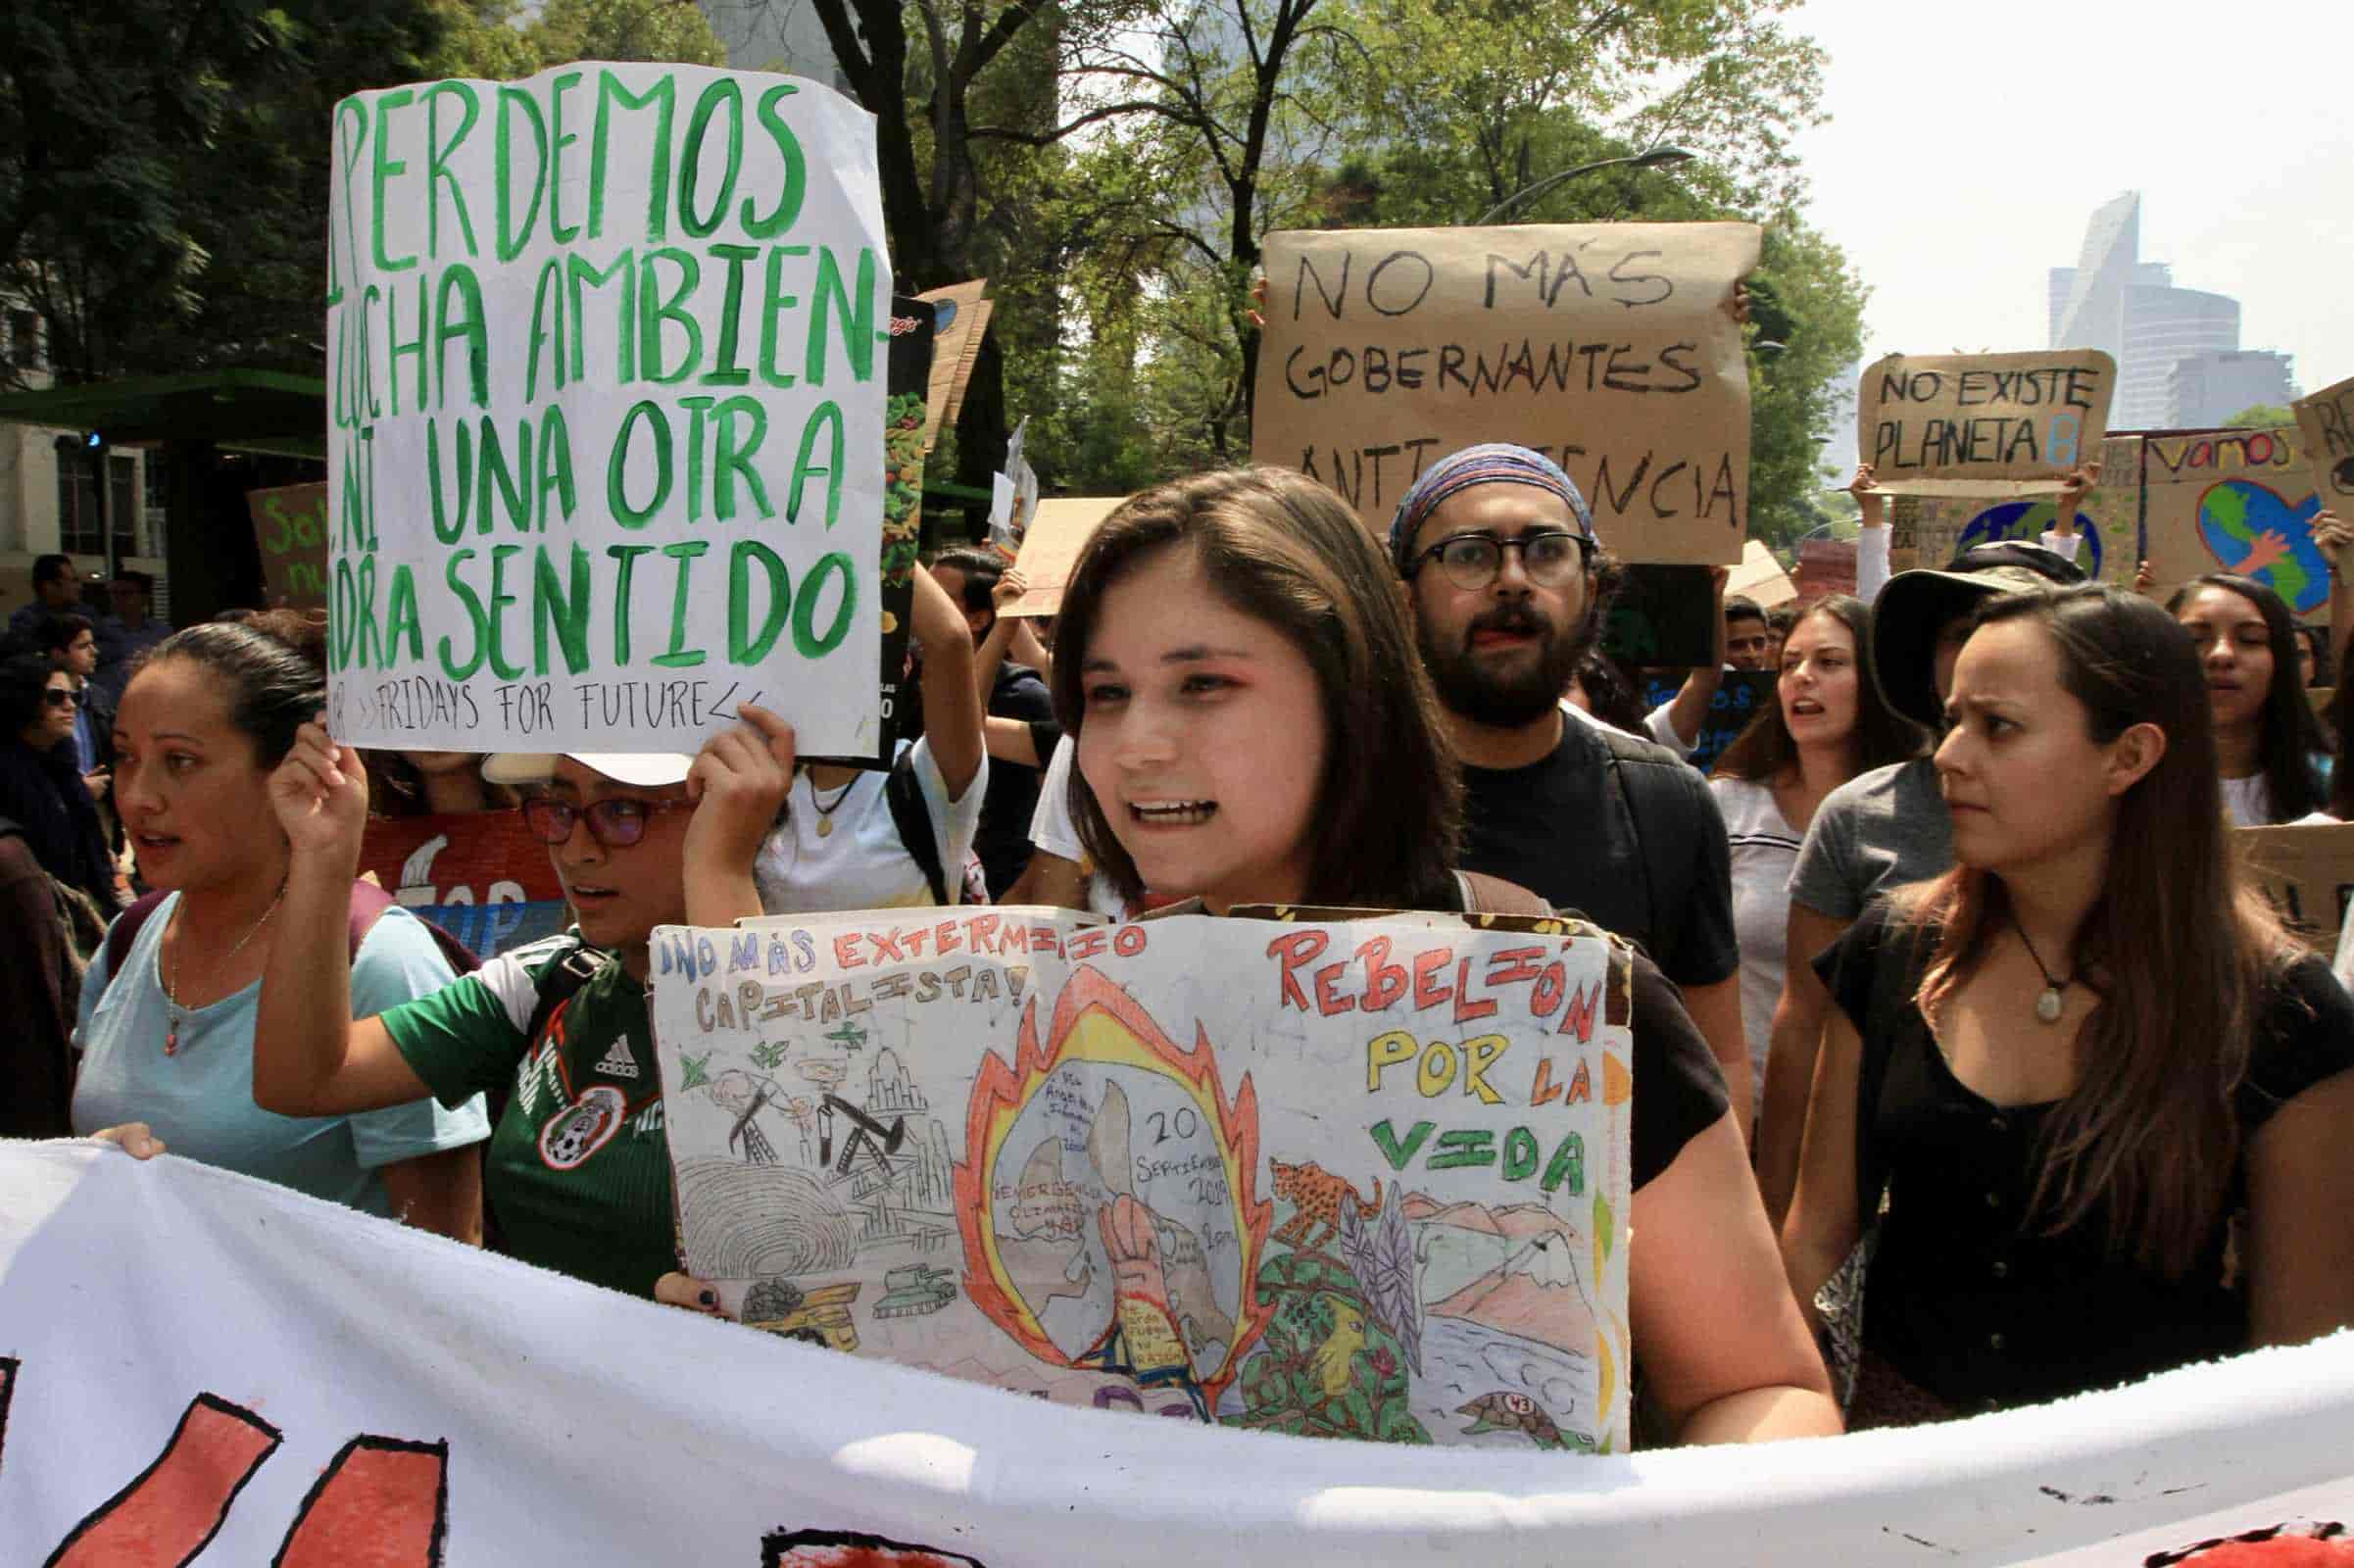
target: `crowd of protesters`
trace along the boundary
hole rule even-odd
[[[2346,715],[2317,716],[2305,688],[2341,664],[2263,583],[2226,572],[2156,601],[2084,580],[2073,518],[2093,473],[2062,479],[2053,531],[1890,576],[1885,498],[1861,470],[1857,590],[1785,611],[1715,588],[1716,654],[1648,711],[1599,642],[1623,571],[1567,473],[1528,448],[1484,444],[1426,466],[1378,540],[1324,488],[1278,469],[1204,473],[1132,496],[1088,540],[1051,622],[1005,614],[1025,584],[989,551],[953,550],[917,571],[910,628],[922,728],[884,771],[803,761],[788,723],[756,708],[695,755],[355,753],[326,736],[319,628],[285,612],[167,631],[129,576],[104,621],[82,615],[69,562],[45,557],[0,670],[0,885],[25,953],[0,1001],[57,1023],[21,1044],[10,1134],[88,1136],[233,1167],[628,1293],[715,1313],[714,1289],[681,1271],[648,1019],[650,932],[760,914],[990,900],[1127,912],[1271,903],[1521,913],[1572,910],[1633,947],[1635,1083],[1630,1324],[1660,1441],[1755,1442],[2035,1402],[2354,1323],[2354,1002],[2242,881],[2228,827],[2347,817]],[[475,962],[356,878],[370,814],[515,809],[548,853],[575,922],[566,934]],[[621,1071],[627,1131],[564,1169],[539,1156],[549,1082],[596,1082]],[[1688,760],[1724,669],[1773,674],[1773,697],[1704,776]]]

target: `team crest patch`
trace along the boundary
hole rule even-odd
[[[543,1162],[554,1170],[569,1170],[581,1164],[612,1139],[624,1120],[626,1103],[620,1091],[609,1085],[594,1085],[583,1092],[573,1103],[558,1111],[543,1127],[538,1146]]]

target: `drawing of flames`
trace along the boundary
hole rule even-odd
[[[1092,1353],[1124,1329],[1131,1358],[1184,1359],[1211,1406],[1272,1311],[1250,1291],[1272,1221],[1272,1205],[1257,1199],[1258,1130],[1255,1091],[1247,1073],[1228,1102],[1205,1031],[1191,1051],[1179,1047],[1130,995],[1090,966],[1081,965],[1060,992],[1041,1044],[1036,999],[1024,1008],[1012,1064],[991,1051],[976,1072],[955,1184],[966,1264],[965,1291],[971,1301],[1037,1359],[1054,1366],[1103,1365],[1094,1353],[1071,1354],[1051,1339],[1040,1317],[1054,1295],[1078,1296],[1091,1289],[1090,1248],[1139,1217],[1160,1233],[1159,1298],[1150,1300],[1167,1333],[1143,1331],[1129,1298],[1088,1351]],[[1119,1079],[1145,1076],[1175,1088],[1194,1108],[1215,1149],[1226,1195],[1217,1212],[1234,1236],[1231,1261],[1221,1260],[1215,1273],[1230,1281],[1231,1313],[1206,1302],[1215,1288],[1200,1264],[1201,1250],[1169,1248],[1173,1225],[1136,1200],[1128,1184],[1128,1103]],[[1003,1200],[992,1189],[1017,1123],[1058,1069],[1081,1061],[1103,1071],[1108,1085],[1086,1141],[1096,1185],[1120,1196],[1092,1205],[1077,1184],[1058,1183],[1046,1200],[1016,1184]],[[1022,1280],[1001,1227],[1021,1235],[1046,1234],[1073,1249],[1062,1288]],[[1061,1149],[1052,1140],[1030,1154],[1023,1183],[1041,1158],[1055,1160]],[[1216,1331],[1204,1345],[1194,1327],[1200,1318],[1215,1319]],[[1114,1256],[1112,1270],[1127,1291],[1136,1277]]]

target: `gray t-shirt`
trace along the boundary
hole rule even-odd
[[[1941,874],[1952,866],[1951,826],[1932,759],[1922,758],[1863,773],[1831,792],[1818,807],[1789,882],[1791,901],[1837,920],[1852,922],[1877,894]]]

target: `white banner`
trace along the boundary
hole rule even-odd
[[[602,1291],[172,1156],[141,1166],[113,1149],[61,1143],[0,1145],[0,1562],[73,1565],[130,1562],[481,1568],[656,1563],[1347,1568],[1434,1563],[1627,1565],[2141,1564],[2232,1535],[2354,1518],[2354,1337],[2179,1373],[2122,1393],[1902,1434],[1600,1458],[1311,1441],[1076,1409],[825,1351]],[[857,1538],[932,1549],[846,1556]]]
[[[328,290],[330,710],[336,736],[360,747],[688,752],[755,700],[794,721],[804,754],[863,755],[876,747],[884,403],[891,295],[871,117],[824,85],[784,76],[664,65],[580,63],[510,84],[453,79],[354,95],[335,110]]]
[[[1010,908],[778,918],[748,930],[657,929],[653,1008],[685,1261],[734,1315],[774,1332],[1067,1403],[1135,1409],[1252,1430],[1512,1450],[1622,1451],[1628,1447],[1629,966],[1592,928],[1550,920],[1481,932],[1455,916],[1400,916],[1346,922],[1179,916],[1114,926],[1056,910]]]

